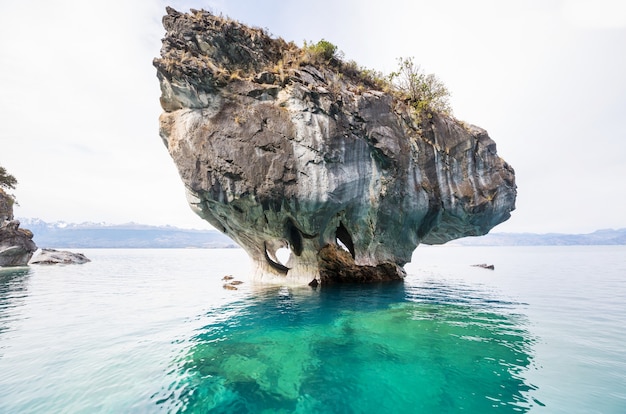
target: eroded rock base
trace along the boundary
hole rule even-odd
[[[362,266],[356,265],[354,260],[348,252],[336,246],[331,245],[327,245],[319,252],[319,264],[320,268],[319,277],[319,281],[321,285],[327,285],[349,283],[374,283],[379,282],[402,281],[406,275],[403,268],[393,263],[382,263],[375,266]]]

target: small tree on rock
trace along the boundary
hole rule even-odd
[[[305,41],[303,49],[304,53],[303,63],[315,63],[325,65],[337,65],[341,60],[343,55],[336,45],[324,39],[322,39],[316,43],[308,42]]]
[[[449,114],[452,113],[449,101],[450,93],[444,84],[433,74],[425,74],[419,65],[414,63],[412,58],[398,58],[399,67],[397,71],[393,72],[389,76],[389,80],[404,96],[412,107],[419,113],[427,111]]]
[[[14,176],[8,173],[4,167],[0,166],[0,188],[11,189],[15,189],[16,184],[17,186],[17,181]]]
[[[13,206],[16,202],[14,196],[5,192],[5,189],[15,189],[17,182],[14,176],[8,173],[4,167],[0,166],[0,225],[6,220],[13,220]]]

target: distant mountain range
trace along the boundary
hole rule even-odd
[[[226,248],[239,247],[236,243],[222,233],[215,230],[200,230],[182,229],[170,226],[152,226],[133,223],[117,225],[112,225],[104,223],[88,223],[74,224],[62,222],[49,223],[38,219],[18,219],[21,223],[20,227],[31,230],[34,234],[34,240],[38,247],[45,248],[191,248]]]
[[[34,234],[34,240],[39,247],[60,248],[235,248],[239,245],[217,230],[200,230],[182,229],[170,226],[152,226],[133,223],[117,225],[102,223],[86,223],[76,224],[61,222],[48,223],[38,219],[29,219],[19,218],[22,227],[31,230]],[[606,229],[587,234],[569,234],[551,233],[545,234],[523,233],[493,233],[479,237],[469,237],[453,241],[448,244],[467,246],[527,246],[550,245],[626,245],[626,229]]]
[[[626,245],[626,229],[604,229],[586,234],[573,234],[551,233],[544,234],[524,233],[491,233],[484,236],[464,238],[450,242],[456,245],[471,246],[515,246],[570,245]]]

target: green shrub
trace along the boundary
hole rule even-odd
[[[388,79],[418,113],[422,113],[427,111],[451,114],[452,111],[449,102],[450,93],[443,83],[433,74],[425,74],[419,65],[415,64],[412,58],[398,58],[399,67],[397,71],[390,74]]]
[[[327,40],[323,39],[315,43],[304,41],[304,45],[299,56],[293,61],[300,66],[309,64],[329,67],[336,71],[340,76],[344,75],[357,82],[361,89],[371,88],[392,93],[399,99],[406,101],[413,107],[417,115],[428,115],[433,112],[451,115],[452,111],[449,101],[450,93],[444,84],[433,74],[425,74],[420,66],[414,63],[413,58],[398,58],[398,70],[386,76],[381,72],[358,65],[354,60],[343,61],[343,53],[339,51],[337,46]]]
[[[339,52],[338,47],[332,43],[324,39],[323,39],[314,44],[305,42],[304,43],[304,50],[309,60],[314,63],[338,63],[341,59],[341,52]]]
[[[317,54],[325,60],[328,61],[332,59],[337,57],[336,54],[338,50],[337,46],[329,42],[322,38],[313,48],[316,54]]]

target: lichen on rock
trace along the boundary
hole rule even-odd
[[[160,58],[154,60],[162,93],[161,100],[160,135],[176,165],[186,188],[190,205],[196,213],[241,245],[253,260],[257,280],[304,284],[315,278],[323,283],[368,282],[403,278],[403,268],[419,243],[439,244],[461,237],[486,234],[492,227],[509,218],[515,204],[516,190],[513,169],[497,155],[495,144],[484,129],[461,123],[448,115],[431,113],[419,117],[405,101],[339,69],[337,65],[313,65],[299,58],[303,52],[291,43],[270,37],[264,30],[252,28],[201,10],[185,14],[169,8],[163,20],[166,31]],[[290,251],[289,259],[281,260],[277,253],[284,248]]]

